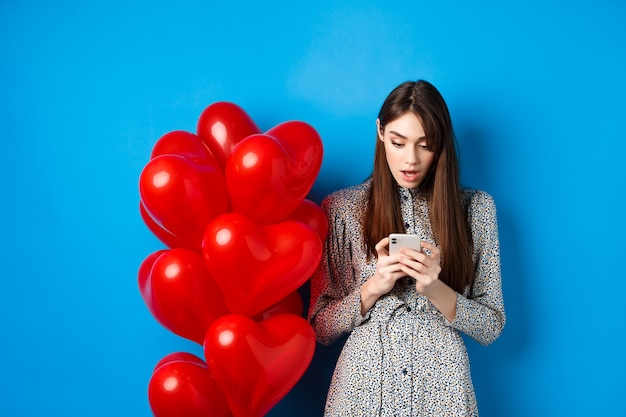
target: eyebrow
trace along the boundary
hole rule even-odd
[[[408,140],[408,137],[395,131],[389,131],[390,134],[397,136],[400,138]],[[423,140],[427,140],[427,136],[423,136],[419,138],[418,137],[418,142]]]

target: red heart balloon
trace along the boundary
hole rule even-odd
[[[224,167],[227,159],[232,149],[238,142],[251,135],[256,134],[261,132],[254,122],[241,107],[233,103],[227,102],[216,102],[204,109],[199,118],[197,126],[197,132],[202,141],[206,144],[216,158],[220,165]]]
[[[200,250],[203,232],[208,223],[215,217],[228,211],[228,197],[226,191],[223,174],[218,166],[207,164],[200,165],[182,156],[173,154],[156,156],[148,162],[141,173],[139,185],[142,204],[155,223],[185,243],[185,247]]]
[[[228,192],[233,212],[242,213],[261,223],[268,224],[280,221],[300,205],[311,189],[321,166],[322,158],[322,145],[321,138],[311,126],[303,122],[291,121],[274,127],[265,134],[251,135],[237,144],[233,149],[226,163],[225,173]]]
[[[185,352],[176,352],[165,357],[157,365],[149,382],[148,395],[151,408],[155,417],[228,417],[233,416],[223,393],[204,361],[196,356]]]
[[[219,318],[229,313],[219,289],[215,282],[207,270],[201,254],[191,250],[182,248],[177,248],[157,252],[148,256],[140,268],[139,278],[141,294],[150,311],[163,326],[180,336],[196,342],[202,345],[207,330],[212,323]],[[152,263],[148,277],[145,277],[147,266]]]
[[[150,278],[152,268],[157,258],[162,254],[166,252],[165,250],[159,250],[152,253],[145,258],[140,265],[138,272],[138,285],[142,296],[150,311],[152,312],[153,310],[152,292]]]
[[[169,354],[164,357],[156,364],[154,368],[153,373],[159,368],[163,365],[176,361],[181,361],[194,363],[206,367],[205,361],[199,357],[193,354],[186,352],[175,352]]]
[[[286,121],[268,130],[265,134],[276,138],[285,148],[289,152],[292,162],[296,164],[292,171],[293,176],[292,180],[298,182],[301,186],[310,188],[313,184],[306,184],[306,182],[311,176],[315,177],[319,171],[323,158],[323,146],[321,138],[316,130],[310,125],[301,121]]]
[[[189,132],[177,130],[167,133],[158,139],[153,148],[150,158],[151,159],[161,155],[173,154],[182,156],[196,163],[212,166],[218,166],[217,161],[208,148],[197,135]]]
[[[310,200],[306,199],[297,208],[284,219],[286,221],[298,221],[303,223],[315,230],[320,238],[321,242],[325,242],[328,232],[328,220],[324,212],[319,205]]]
[[[286,297],[255,316],[251,318],[257,322],[269,319],[269,318],[279,314],[283,314],[287,313],[302,316],[303,314],[303,301],[299,291],[294,291]]]
[[[320,260],[322,247],[319,237],[311,228],[299,222],[283,222],[272,225],[260,225],[244,215],[233,213],[228,213],[214,219],[206,229],[203,241],[203,252],[205,263],[221,290],[225,301],[231,312],[246,315],[251,317],[282,299],[306,282],[315,270]]]
[[[315,337],[312,327],[304,318],[290,314],[279,314],[259,323],[240,315],[231,315],[223,317],[214,323],[208,331],[204,346],[204,351],[208,366],[225,395],[235,417],[262,417],[288,393],[303,375],[309,365],[315,351]]]
[[[139,206],[140,214],[142,219],[150,231],[162,242],[167,246],[171,248],[178,247],[183,247],[188,246],[186,242],[163,228],[148,214],[142,202],[140,200]]]

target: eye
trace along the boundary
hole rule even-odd
[[[393,146],[397,148],[402,148],[400,147],[404,146],[404,144],[399,142],[397,142],[393,140],[391,140],[392,147]]]
[[[425,138],[421,138],[417,143],[417,147],[421,150],[423,150],[432,152],[433,150],[429,145],[428,140]]]

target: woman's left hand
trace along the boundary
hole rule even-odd
[[[401,250],[400,262],[402,271],[416,280],[416,288],[417,292],[428,297],[430,289],[434,287],[432,284],[438,281],[441,270],[441,252],[439,248],[428,242],[422,240],[421,247],[430,251],[430,256],[422,251],[420,252],[410,249],[405,248]]]

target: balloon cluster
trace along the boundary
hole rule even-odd
[[[323,151],[321,138],[312,126],[300,121],[284,122],[263,133],[240,106],[227,102],[217,102],[208,106],[199,116],[196,134],[179,130],[170,132],[159,138],[139,178],[140,213],[149,230],[168,247],[150,254],[141,263],[138,273],[139,289],[148,309],[161,325],[176,334],[203,346],[204,359],[190,353],[176,352],[166,356],[155,366],[148,388],[150,405],[156,417],[184,416],[259,417],[264,415],[289,392],[308,368],[315,349],[313,329],[303,317],[303,302],[298,290],[312,275],[321,258],[322,244],[328,231],[328,222],[320,207],[307,198],[321,166]]]

